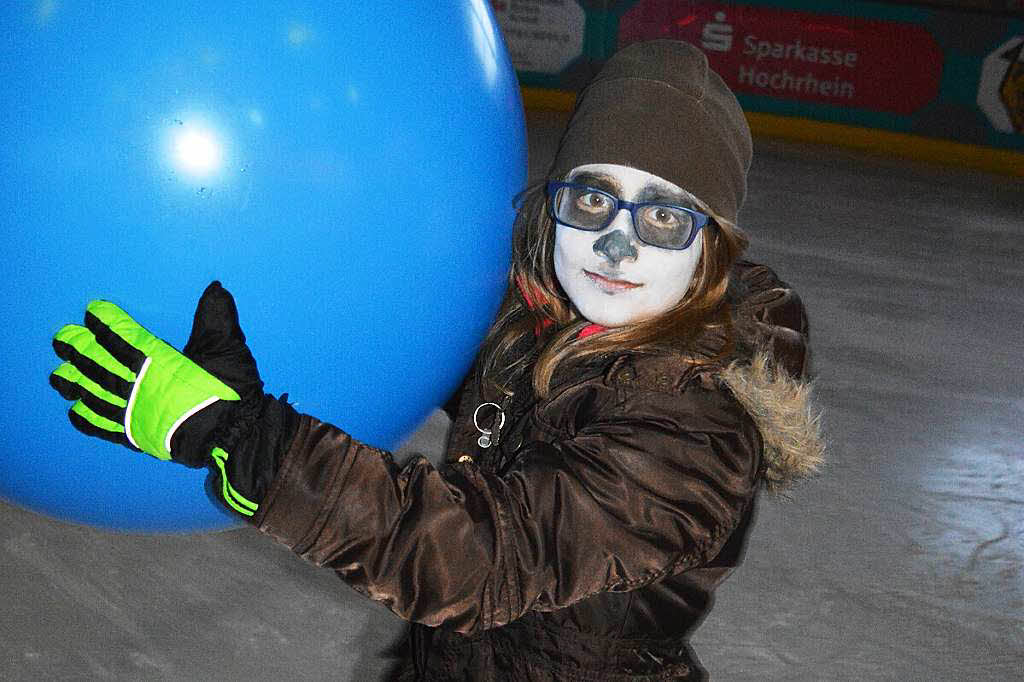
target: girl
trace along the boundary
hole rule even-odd
[[[418,457],[400,469],[388,454],[265,394],[229,294],[214,282],[200,300],[190,340],[181,354],[153,336],[110,302],[90,303],[85,326],[65,326],[53,340],[62,363],[50,381],[73,405],[69,417],[80,430],[191,466],[212,466],[223,502],[268,534],[413,624],[403,679],[633,680],[706,678],[687,640],[711,607],[713,590],[739,564],[760,488],[776,490],[816,469],[823,451],[806,389],[807,323],[799,298],[767,268],[738,260],[747,242],[735,224],[751,156],[750,133],[735,98],[696,48],[675,41],[631,45],[612,58],[580,97],[545,186],[529,190],[518,215],[507,296],[464,386],[447,407],[453,418],[444,468]]]

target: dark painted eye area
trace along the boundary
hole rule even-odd
[[[653,228],[666,230],[673,229],[685,224],[689,219],[689,215],[664,206],[648,206],[643,208],[640,214],[641,219]]]
[[[607,221],[614,208],[614,199],[606,194],[593,188],[582,186],[560,188],[556,194],[553,203],[557,218],[566,223],[582,229],[600,230]]]
[[[638,220],[636,226],[639,237],[649,243],[667,248],[678,248],[687,243],[694,228],[694,219],[689,213],[675,207],[662,205],[648,205],[640,208],[637,212]]]

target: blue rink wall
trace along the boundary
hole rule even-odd
[[[617,48],[640,39],[673,38],[687,40],[703,48],[713,66],[738,95],[755,133],[861,148],[911,158],[951,163],[1024,176],[1024,17],[1020,10],[989,11],[854,0],[803,0],[726,2],[706,0],[491,0],[522,83],[527,107],[567,109],[578,91]]]

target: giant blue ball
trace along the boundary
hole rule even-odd
[[[57,363],[49,342],[61,324],[81,321],[85,304],[96,297],[115,301],[154,332],[180,348],[187,337],[196,300],[209,281],[219,278],[236,296],[243,325],[270,393],[288,392],[298,409],[338,425],[376,446],[393,447],[457,386],[496,310],[505,281],[514,196],[525,183],[524,122],[515,76],[487,0],[436,0],[429,2],[203,2],[191,0],[110,3],[41,1],[4,3],[0,11],[0,238],[3,248],[0,348],[4,425],[0,432],[0,498],[66,521],[125,531],[201,531],[229,527],[234,521],[206,494],[204,474],[79,435],[66,420],[67,403],[48,387],[47,376]]]

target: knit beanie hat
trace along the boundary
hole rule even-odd
[[[561,180],[576,166],[593,163],[625,165],[655,174],[694,194],[722,217],[734,223],[745,196],[747,175],[753,151],[750,130],[737,100],[722,79],[710,69],[703,51],[688,43],[669,39],[631,44],[612,56],[581,94],[559,146],[549,179]]]

